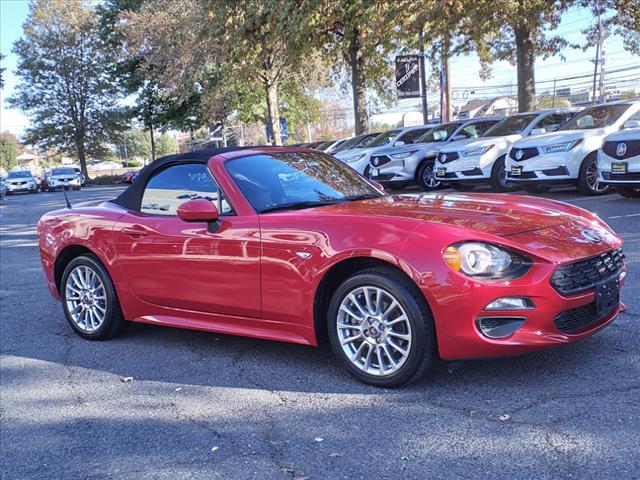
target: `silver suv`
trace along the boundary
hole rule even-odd
[[[480,117],[467,120],[460,120],[442,124],[432,128],[419,137],[412,144],[379,149],[372,154],[370,160],[370,178],[390,188],[401,189],[411,184],[415,183],[425,191],[433,190],[440,187],[441,182],[436,179],[434,167],[436,159],[441,148],[453,141],[476,138],[500,121],[504,117]]]

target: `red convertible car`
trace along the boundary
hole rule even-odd
[[[100,340],[120,334],[131,321],[313,345],[328,339],[338,359],[357,379],[378,386],[395,386],[415,380],[429,370],[436,358],[455,360],[515,355],[577,341],[609,325],[622,309],[619,292],[626,273],[620,238],[597,216],[573,206],[549,200],[500,194],[425,193],[388,195],[344,164],[325,154],[301,148],[256,147],[192,152],[160,159],[141,170],[138,179],[117,198],[104,203],[46,213],[38,224],[40,254],[50,292],[61,301],[68,323],[82,338]]]

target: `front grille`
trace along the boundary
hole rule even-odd
[[[602,148],[603,152],[607,154],[608,156],[619,159],[624,159],[640,155],[640,140],[621,140],[619,141],[611,141],[605,142]],[[620,156],[617,153],[618,145],[624,143],[626,146],[626,151],[624,155]]]
[[[603,178],[606,180],[611,180],[616,181],[614,180],[629,181],[640,181],[640,172],[631,172],[624,174],[613,174],[609,172],[602,172]]]
[[[453,172],[447,172],[443,175],[438,175],[436,171],[436,177],[440,179],[441,178],[458,178],[457,174]]]
[[[459,154],[456,152],[448,152],[444,153],[440,153],[438,157],[438,161],[443,164],[451,162],[456,160],[459,159]]]
[[[473,169],[460,172],[462,175],[467,176],[475,176],[482,175],[482,171],[481,169],[476,167],[476,168]]]
[[[569,264],[559,266],[551,277],[551,284],[561,295],[573,295],[594,289],[597,283],[619,273],[622,268],[624,260],[624,255],[621,248]]]
[[[509,154],[511,159],[515,161],[522,161],[538,156],[539,154],[537,147],[530,147],[526,148],[515,148],[511,149]],[[516,158],[516,152],[521,150],[523,152],[522,157],[519,159]]]
[[[376,156],[372,157],[370,162],[372,166],[377,168],[378,167],[386,164],[391,162],[391,160],[388,156],[384,155],[380,156]]]
[[[557,328],[562,332],[569,334],[577,333],[597,323],[610,314],[611,312],[606,313],[605,315],[599,316],[597,310],[596,303],[592,301],[592,303],[582,306],[564,311],[557,315],[554,321]]]

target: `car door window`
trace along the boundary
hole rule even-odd
[[[556,130],[570,118],[572,114],[564,113],[559,114],[554,114],[543,118],[538,124],[535,128],[544,128],[546,132],[552,132]]]
[[[412,130],[400,136],[399,140],[403,141],[405,144],[409,144],[413,143],[427,131],[429,129],[419,129],[415,130]]]
[[[498,122],[480,122],[473,124],[469,125],[463,128],[458,134],[466,137],[467,138],[474,138],[478,137],[482,135],[492,126]]]
[[[215,204],[222,215],[234,213],[224,194],[218,187],[207,166],[203,164],[181,164],[168,167],[152,177],[147,184],[143,193],[140,211],[147,214],[160,215],[177,215],[177,209],[183,203],[191,199],[204,198]]]

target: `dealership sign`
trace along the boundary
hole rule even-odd
[[[420,87],[420,56],[416,55],[404,55],[396,57],[396,70],[395,75],[398,98],[418,98],[421,96]]]

